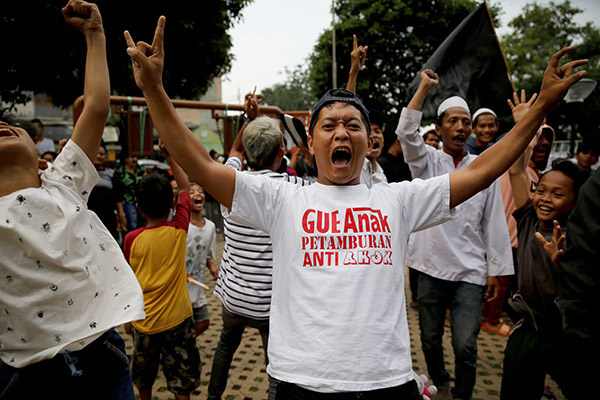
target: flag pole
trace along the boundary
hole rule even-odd
[[[498,39],[496,32],[495,27],[491,13],[491,12],[487,4],[486,0],[484,0],[484,2],[490,21],[492,25],[493,31],[505,64],[506,68],[508,72],[508,77],[512,87],[513,91],[517,91],[516,90],[513,80],[512,81],[511,71],[504,52],[502,47]]]

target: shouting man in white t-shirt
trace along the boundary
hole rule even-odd
[[[427,180],[375,185],[370,189],[360,183],[360,172],[370,144],[368,112],[353,93],[340,89],[328,91],[313,109],[308,145],[318,165],[318,182],[310,186],[301,186],[236,171],[212,160],[208,152],[179,118],[162,85],[164,17],[160,17],[152,45],[133,41],[129,33],[125,34],[137,84],[143,92],[158,131],[178,163],[218,201],[230,210],[229,217],[270,233],[273,244],[273,285],[267,373],[281,381],[277,389],[277,399],[324,398],[329,393],[347,392],[350,397],[419,399],[419,395],[412,368],[404,289],[404,258],[409,234],[452,218],[452,209],[492,183],[527,146],[547,112],[558,103],[572,84],[585,76],[585,72],[573,73],[573,68],[586,62],[577,60],[560,68],[559,59],[570,50],[564,48],[553,57],[545,73],[540,96],[528,113],[509,133],[509,139],[499,142],[463,169]]]

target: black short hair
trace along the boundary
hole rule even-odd
[[[40,125],[40,126],[44,127],[44,125],[40,119],[34,118],[36,119],[32,119],[30,122],[33,124],[34,123],[39,123]]]
[[[170,211],[173,198],[173,191],[168,179],[160,174],[149,174],[142,178],[136,188],[137,205],[142,212],[153,218],[160,218],[168,215]]]
[[[549,172],[553,171],[557,171],[562,173],[573,180],[573,203],[576,203],[578,196],[579,191],[582,185],[586,182],[587,178],[585,174],[571,161],[567,159],[562,158],[558,158],[552,162],[552,167],[541,175],[539,181]]]
[[[582,140],[578,146],[576,152],[576,154],[582,152],[586,152],[591,151],[594,156],[598,157],[600,152],[598,140],[596,137],[589,136],[585,136]]]
[[[373,110],[369,110],[369,115],[368,113],[369,119],[371,124],[375,124],[376,125],[381,129],[385,128],[384,127],[385,122],[385,118],[384,114],[380,111],[376,109],[371,109]]]
[[[55,151],[48,151],[44,152],[41,156],[43,158],[46,154],[50,154],[53,158],[54,159],[56,159],[58,155]]]
[[[441,140],[440,136],[439,136],[435,130],[436,129],[431,129],[423,134],[423,138],[424,140],[428,138],[426,137],[429,135],[434,135],[439,139]]]

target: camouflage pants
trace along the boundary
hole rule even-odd
[[[189,395],[200,383],[201,359],[196,343],[195,330],[193,318],[190,317],[175,327],[166,331],[151,335],[144,334],[133,328],[134,352],[132,362],[132,379],[138,390],[147,390],[151,389],[158,372],[159,364],[161,365],[166,379],[168,390],[177,395]]]

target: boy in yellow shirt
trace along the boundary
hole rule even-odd
[[[170,156],[164,147],[161,148],[171,166],[178,185],[181,190],[178,197],[175,214],[172,221],[167,221],[174,201],[171,183],[164,177],[157,174],[148,175],[141,180],[136,191],[138,208],[147,220],[146,226],[130,232],[125,237],[123,251],[143,290],[146,318],[132,322],[133,328],[134,352],[132,366],[132,379],[139,391],[141,400],[151,399],[152,389],[158,370],[159,361],[162,364],[169,390],[175,394],[177,399],[189,399],[190,393],[200,384],[200,358],[195,339],[195,330],[192,307],[188,292],[185,262],[187,231],[190,220],[190,205],[189,184],[186,175]]]

